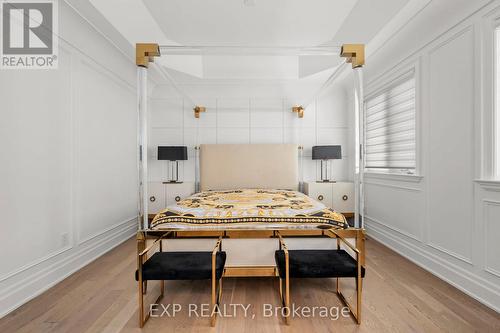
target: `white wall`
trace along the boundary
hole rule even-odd
[[[1,118],[0,125],[1,158],[0,169],[0,263],[0,316],[4,315],[133,235],[136,229],[137,202],[136,189],[137,178],[136,165],[136,110],[135,65],[63,1],[59,1],[59,68],[55,70],[11,70],[0,73]]]
[[[303,162],[304,170],[304,180],[317,180],[317,162],[311,160],[311,146],[325,144],[342,144],[343,159],[333,161],[333,177],[338,180],[346,180],[350,177],[348,162],[348,126],[346,96],[346,91],[340,88],[327,90],[307,107],[304,113],[304,118],[300,119],[290,110],[295,103],[291,96],[295,96],[291,89],[299,94],[304,94],[300,86],[287,87],[283,84],[269,83],[256,83],[241,81],[235,84],[184,85],[183,90],[188,91],[193,101],[207,107],[207,112],[201,114],[199,119],[195,119],[191,104],[176,95],[171,86],[163,85],[156,86],[151,100],[149,177],[152,182],[166,180],[168,176],[168,162],[157,160],[157,145],[187,145],[189,150],[189,159],[180,166],[180,177],[187,181],[195,179],[194,146],[205,143],[211,144],[220,143],[296,143],[304,146]],[[308,92],[312,97],[314,91]]]
[[[491,75],[493,71],[491,47],[493,22],[500,17],[500,1],[471,1],[443,0],[432,2],[386,42],[381,49],[368,58],[366,70],[366,93],[375,90],[380,82],[390,79],[411,68],[416,68],[418,85],[417,89],[418,159],[420,177],[367,175],[366,180],[366,202],[365,225],[369,236],[378,240],[487,305],[500,312],[500,241],[500,182],[476,181],[492,176],[487,161],[491,161],[490,150],[493,138],[490,128],[492,111],[492,92]]]

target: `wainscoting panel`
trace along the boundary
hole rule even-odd
[[[417,241],[421,241],[422,237],[421,232],[421,224],[423,223],[424,199],[423,193],[420,189],[406,185],[404,186],[371,181],[365,183],[365,192],[366,196],[365,207],[367,213],[366,218],[369,224],[374,223],[386,228],[404,237]],[[387,207],[393,207],[388,210]]]
[[[428,201],[429,209],[428,234],[430,246],[462,261],[471,263],[471,234],[473,230],[473,158],[474,154],[473,145],[474,139],[473,130],[474,108],[474,43],[472,26],[467,28],[451,36],[429,52],[429,110],[428,129],[430,146],[428,148]]]
[[[76,205],[78,234],[78,238],[83,240],[108,227],[112,226],[118,221],[125,221],[136,214],[137,199],[137,179],[133,177],[123,177],[123,174],[132,175],[136,174],[136,136],[131,134],[136,133],[136,111],[135,106],[136,98],[133,90],[123,84],[110,74],[105,72],[95,64],[87,61],[82,61],[79,73],[79,105],[77,114],[78,124],[77,154],[78,158],[77,190],[78,196]],[[88,223],[88,221],[101,221],[98,223]]]
[[[0,237],[0,244],[5,250],[0,269],[0,281],[18,271],[20,262],[25,267],[38,264],[41,258],[47,258],[70,245],[71,237],[71,120],[71,87],[72,80],[71,65],[72,59],[69,50],[60,48],[59,57],[59,70],[2,70],[0,77],[2,119],[0,123],[0,134],[2,145],[1,182],[2,192],[0,202],[2,217]],[[54,241],[47,242],[42,238],[35,238],[26,243],[27,234],[44,235],[49,230],[57,230]],[[66,242],[62,242],[61,234],[67,235]],[[15,255],[9,255],[12,249],[16,249]]]
[[[500,232],[500,201],[496,201],[485,199],[483,201],[484,223],[484,236],[485,242],[484,246],[485,254],[484,252],[485,260],[485,271],[494,275],[500,279],[500,244],[499,240]]]

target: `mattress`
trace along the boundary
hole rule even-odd
[[[285,190],[253,189],[241,189],[237,190],[215,191],[205,191],[197,193],[168,207],[156,215],[151,223],[150,228],[154,230],[202,230],[207,229],[211,230],[252,229],[287,229],[348,228],[345,217],[324,205],[297,191]]]

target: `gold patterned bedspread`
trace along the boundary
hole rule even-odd
[[[182,229],[182,226],[201,226],[267,228],[288,226],[295,227],[323,227],[344,228],[348,226],[343,215],[332,210],[320,203],[299,192],[286,190],[242,189],[240,190],[212,191],[206,191],[195,194],[168,207],[156,215],[151,223],[151,229],[176,228]]]

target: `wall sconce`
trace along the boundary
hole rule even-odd
[[[292,108],[292,112],[294,112],[298,114],[298,118],[303,118],[304,116],[304,109],[301,105],[297,105],[293,107]]]
[[[195,106],[193,110],[194,110],[195,119],[196,118],[200,118],[200,113],[202,112],[206,112],[206,107],[202,106]]]

